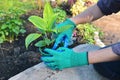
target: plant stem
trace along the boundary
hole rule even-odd
[[[45,34],[45,38],[48,38],[47,33],[46,31]]]

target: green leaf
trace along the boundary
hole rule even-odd
[[[4,42],[4,41],[0,36],[0,44]]]
[[[51,18],[51,15],[55,14],[53,12],[53,10],[50,4],[50,3],[47,2],[45,5],[43,15],[43,19],[44,17],[45,21]]]
[[[46,22],[40,17],[36,16],[30,16],[28,20],[33,23],[36,27],[42,30],[46,30],[46,26],[47,26]]]
[[[14,27],[16,28],[12,28],[12,31],[16,34],[18,35],[20,30],[19,31],[19,26]]]
[[[20,33],[25,33],[27,31],[24,29],[20,29]]]
[[[53,44],[54,40],[51,40],[47,38],[44,39],[46,40],[42,40],[36,43],[35,46],[38,47],[45,47],[46,45],[49,46],[52,42]]]
[[[47,38],[45,38],[45,42],[48,46],[49,45],[55,41],[53,40],[51,40]]]
[[[26,49],[27,47],[28,49],[29,44],[41,36],[41,34],[35,33],[31,33],[33,34],[30,34],[26,37],[25,42]]]
[[[51,6],[50,3],[46,3],[43,14],[43,17],[46,22],[47,26],[46,27],[48,30],[49,32],[51,28],[52,28],[55,21],[57,17],[57,15],[55,15]]]
[[[0,34],[0,43],[2,43],[6,40],[5,35],[3,31],[1,31]]]
[[[2,31],[3,30],[9,27],[7,26],[9,25],[4,24],[1,26]]]
[[[55,27],[55,23],[57,16],[57,14],[55,14],[52,16],[51,17],[49,20],[48,25],[48,29],[50,29],[50,30]]]
[[[22,22],[19,20],[14,20],[14,23],[18,25],[22,25]]]
[[[49,56],[49,54],[48,54],[44,52],[43,52],[41,48],[39,48],[39,51],[42,56]]]
[[[40,40],[42,41],[38,41],[35,45],[37,47],[43,47],[47,45],[45,42],[45,40]]]
[[[71,25],[66,25],[67,26],[63,26],[61,29],[61,27],[57,28],[57,27],[53,29],[53,32],[57,33],[57,34],[65,31],[69,29],[75,27]]]
[[[10,34],[6,31],[5,34],[7,36]]]

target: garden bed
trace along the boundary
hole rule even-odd
[[[39,57],[40,59],[40,54],[36,48],[34,47],[30,47],[29,50],[26,50],[24,42],[25,40],[25,36],[19,36],[18,40],[14,41],[16,42],[11,43],[7,43],[1,44],[0,51],[0,62],[1,60],[0,65],[1,65],[0,68],[1,69],[0,72],[1,70],[0,74],[1,72],[0,76],[0,80],[5,80],[15,75],[16,74],[17,74],[22,71],[23,71],[28,68],[34,65],[39,63],[40,62]],[[103,22],[104,21],[101,21],[103,18],[94,23],[97,25],[99,25],[99,26],[105,33],[106,34],[110,34],[110,33],[115,35],[116,37],[113,38],[113,36],[107,36],[102,39],[102,42],[103,40],[105,44],[110,45],[108,44],[113,44],[113,43],[118,42],[119,39],[117,38],[119,38],[118,31],[115,30],[117,29],[113,29],[117,26],[113,25],[115,26],[108,27],[107,28],[108,29],[106,29],[101,28],[103,26]],[[106,17],[104,17],[104,20],[105,20],[104,22],[106,22],[105,24],[109,24],[108,23],[110,24],[112,22],[113,24],[113,20],[115,20],[114,23],[115,24],[115,23],[118,24],[117,22],[118,22],[119,15],[115,15],[114,13],[114,15]],[[27,28],[29,32],[30,33],[36,31],[34,28],[34,31],[32,26],[34,26],[30,24],[32,23],[30,23],[25,26],[30,28]],[[79,44],[80,43],[76,43],[74,46]],[[108,22],[108,19],[112,19],[110,20]],[[104,28],[106,28],[106,25],[105,27],[104,25]],[[119,27],[116,28],[119,29]],[[116,20],[114,19],[117,18]],[[113,16],[115,17],[112,17]],[[107,41],[109,42],[106,42]],[[111,42],[112,40],[112,43]],[[3,64],[4,63],[6,64]]]
[[[27,13],[22,15],[21,18],[25,20],[26,21],[24,25],[26,32],[24,35],[17,36],[19,37],[14,41],[12,43],[8,42],[3,42],[5,43],[0,44],[0,66],[1,64],[0,69],[0,80],[6,80],[11,77],[27,69],[28,68],[29,68],[41,62],[40,60],[40,56],[41,56],[39,51],[38,48],[32,45],[30,46],[28,50],[26,49],[25,44],[25,39],[28,34],[32,33],[37,32],[37,28],[34,27],[33,24],[28,21],[28,18],[32,15],[42,16],[42,11],[38,10],[32,10],[28,12]],[[79,43],[75,43],[75,44],[70,47],[72,47],[78,44]]]
[[[28,49],[28,50],[26,49],[25,44],[25,39],[27,35],[31,33],[39,31],[33,25],[33,24],[28,21],[28,18],[32,15],[43,16],[43,14],[42,10],[32,10],[30,11],[20,17],[26,21],[26,23],[24,25],[26,32],[24,35],[19,35],[17,39],[18,40],[16,40],[11,43],[7,42],[0,44],[0,66],[1,64],[0,69],[0,80],[6,80],[11,77],[25,70],[30,67],[35,65],[41,62],[40,60],[40,56],[41,56],[39,51],[37,47],[31,45]],[[120,41],[120,37],[119,36],[120,32],[117,30],[120,30],[119,23],[120,20],[119,15],[111,15],[113,16],[109,16],[101,19],[95,22],[94,24],[104,31],[105,35],[103,39],[102,39],[105,44],[107,45]],[[80,39],[84,37],[78,36],[77,35],[78,41],[73,42],[75,44],[69,47],[73,47],[77,45],[81,44]],[[114,22],[114,24],[110,24],[112,23]]]

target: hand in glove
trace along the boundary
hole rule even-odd
[[[59,34],[57,38],[53,47],[53,49],[56,49],[61,42],[64,42],[64,47],[67,47],[68,46],[71,39],[72,34],[74,29],[76,26],[76,24],[72,21],[69,19],[67,19],[67,20],[57,25],[56,27],[61,28],[64,26],[70,25],[73,26],[69,29]]]
[[[75,67],[76,66],[81,66],[89,64],[88,63],[88,52],[83,52],[77,53],[75,52],[71,49],[66,48],[63,47],[59,48],[57,50],[47,49],[43,50],[51,56],[43,56],[42,59],[45,64],[50,68],[54,70],[56,69],[61,70],[65,68]]]

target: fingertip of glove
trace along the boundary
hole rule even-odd
[[[47,57],[41,57],[41,59],[44,63],[45,62]]]
[[[42,51],[46,52],[50,49],[48,48],[46,48]]]
[[[44,61],[44,58],[43,57],[39,58],[43,61]]]
[[[52,48],[54,51],[57,47],[57,46],[56,43]]]
[[[64,46],[66,49],[68,47],[68,43],[65,43]]]
[[[56,68],[47,66],[52,70],[56,70]]]

